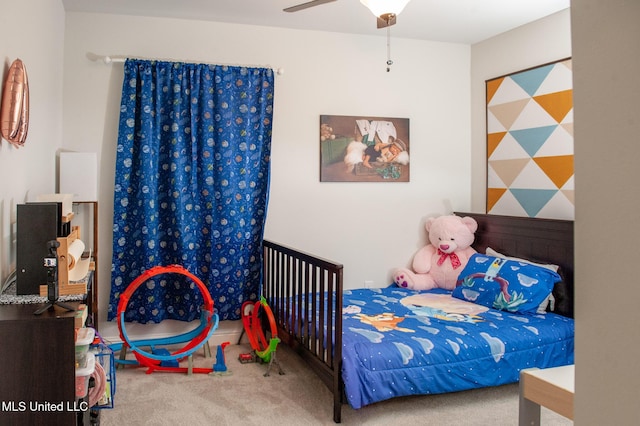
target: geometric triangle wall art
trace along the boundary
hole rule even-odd
[[[558,188],[562,188],[567,181],[574,175],[573,171],[574,161],[573,156],[562,156],[541,157],[534,158],[535,162],[556,185]]]
[[[573,125],[573,96],[571,59],[568,58],[486,81],[487,147],[487,167],[486,210],[490,214],[536,217],[556,219],[573,220],[575,216],[573,194],[574,172]]]
[[[553,197],[558,191],[549,189],[545,190],[539,189],[523,189],[511,188],[510,191],[518,202],[527,213],[529,217],[537,217],[537,215]]]

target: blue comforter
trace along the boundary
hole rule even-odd
[[[551,313],[543,314],[511,314],[454,298],[446,291],[437,289],[429,292],[418,292],[393,286],[387,288],[349,290],[344,292],[342,371],[348,403],[355,409],[380,401],[399,396],[444,393],[517,382],[520,370],[533,367],[544,368],[572,364],[574,360],[574,320]]]

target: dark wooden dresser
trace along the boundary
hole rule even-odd
[[[60,425],[70,426],[76,424],[79,407],[75,400],[75,343],[74,312],[69,312],[57,306],[53,311],[49,310],[40,315],[34,315],[34,311],[44,305],[35,304],[0,305],[0,425],[41,425],[45,426]],[[65,302],[76,309],[79,302]]]

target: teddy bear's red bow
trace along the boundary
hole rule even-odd
[[[446,253],[438,249],[438,253],[440,257],[437,262],[437,265],[440,266],[443,264],[447,257],[450,259],[453,269],[455,269],[461,266],[461,263],[459,257],[454,253]]]

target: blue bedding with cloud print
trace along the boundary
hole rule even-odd
[[[517,382],[520,370],[533,367],[544,368],[572,364],[574,360],[574,320],[551,313],[543,314],[515,314],[486,307],[452,297],[450,292],[438,289],[427,292],[420,292],[392,286],[386,288],[348,290],[344,292],[342,371],[347,399],[351,406],[357,409],[369,404],[400,396],[444,393]]]

